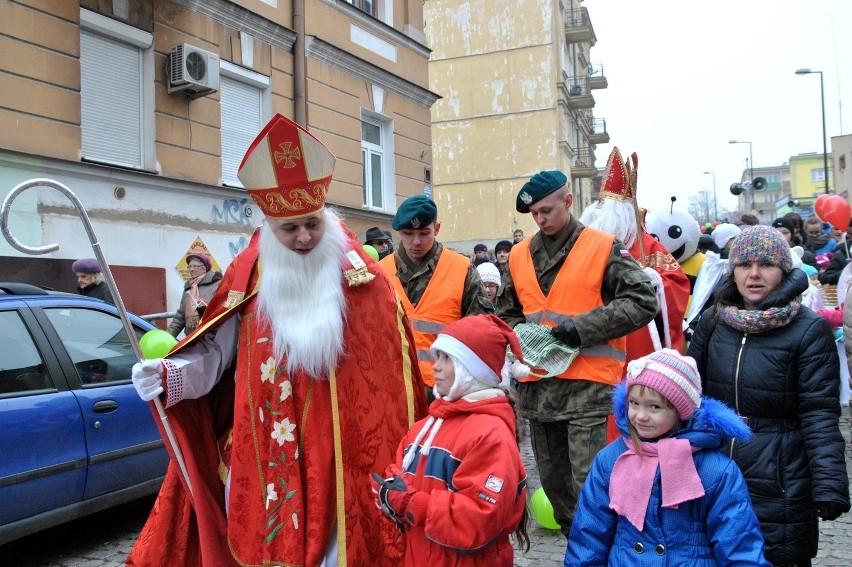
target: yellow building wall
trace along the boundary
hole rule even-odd
[[[812,179],[812,170],[817,169],[823,169],[824,165],[822,154],[815,154],[811,155],[800,155],[791,157],[789,161],[792,198],[812,198],[825,193],[825,182],[821,181],[815,182]],[[828,158],[829,174],[829,187],[831,187],[832,167],[831,157],[830,154]]]
[[[531,174],[541,169],[554,169],[562,166],[559,148],[559,116],[556,110],[559,53],[554,34],[561,33],[561,14],[553,14],[556,3],[527,0],[509,3],[502,1],[460,2],[456,0],[427,0],[424,5],[427,38],[433,51],[429,66],[429,89],[443,97],[432,108],[433,194],[442,224],[441,239],[450,242],[511,238],[512,231],[518,227],[530,235],[536,228],[530,216],[515,212],[515,196]]]

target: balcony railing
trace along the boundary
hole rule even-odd
[[[587,73],[590,89],[603,89],[608,87],[608,82],[605,76],[602,64],[589,64]]]
[[[570,43],[588,42],[593,46],[596,42],[596,37],[589,17],[587,8],[578,8],[580,9],[564,10],[564,23],[566,40]]]
[[[590,143],[599,144],[604,144],[609,143],[610,139],[606,126],[606,121],[602,118],[595,118],[590,116],[587,120],[587,122],[589,133],[588,138]]]
[[[594,163],[595,161],[595,157],[591,150],[587,149],[579,150],[575,153],[571,170],[572,177],[577,178],[593,178],[597,173]]]
[[[594,98],[592,96],[590,90],[588,76],[580,76],[568,77],[564,82],[564,88],[568,97],[567,101],[570,108],[575,109],[580,109],[593,108],[595,104]]]

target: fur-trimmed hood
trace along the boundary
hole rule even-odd
[[[724,403],[714,399],[702,396],[700,405],[689,420],[683,424],[679,430],[673,433],[675,437],[688,439],[693,446],[704,448],[717,448],[732,439],[743,442],[751,438],[752,434],[751,430],[735,412]],[[617,426],[623,437],[630,438],[628,415],[627,390],[626,383],[623,381],[613,389],[614,413]]]

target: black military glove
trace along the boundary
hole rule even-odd
[[[406,524],[405,512],[415,492],[407,486],[403,478],[396,474],[391,478],[384,479],[376,473],[371,473],[370,480],[371,490],[377,507],[389,518],[395,522],[399,531],[405,531]]]
[[[809,279],[806,273],[802,269],[794,268],[781,281],[763,300],[758,306],[758,310],[765,310],[774,307],[786,306],[794,298],[802,294],[809,287]]]
[[[847,511],[847,507],[844,504],[832,501],[818,501],[815,503],[817,508],[819,517],[825,521],[832,521],[838,518],[842,514]]]
[[[579,334],[574,325],[573,320],[568,319],[552,328],[551,329],[551,334],[558,340],[572,348],[579,348],[581,344],[581,339]]]

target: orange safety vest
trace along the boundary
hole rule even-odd
[[[435,382],[433,367],[436,358],[429,349],[444,326],[462,318],[462,302],[465,282],[470,266],[470,260],[457,252],[444,248],[441,253],[434,272],[416,308],[412,305],[397,275],[396,254],[388,255],[380,261],[380,265],[386,270],[403,306],[412,328],[419,365],[423,382],[431,388]]]
[[[516,244],[509,258],[509,266],[513,282],[527,322],[553,327],[570,317],[603,305],[600,291],[606,266],[613,245],[613,235],[586,227],[569,253],[554,282],[548,296],[544,296],[539,285],[529,248],[530,238]],[[620,381],[626,358],[626,337],[620,337],[601,344],[582,348],[570,367],[557,377],[565,379],[583,379],[614,385]],[[532,382],[540,379],[532,375],[520,381]]]

